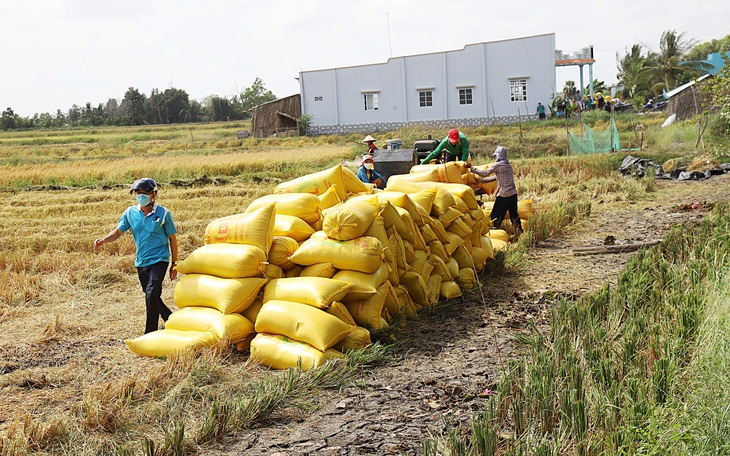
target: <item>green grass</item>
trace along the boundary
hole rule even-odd
[[[517,335],[526,350],[525,358],[511,361],[499,384],[497,397],[491,400],[485,411],[474,419],[474,426],[470,433],[456,432],[448,425],[444,434],[424,441],[424,454],[454,455],[459,454],[725,454],[728,450],[730,403],[727,392],[730,376],[727,293],[713,294],[711,290],[725,290],[730,263],[730,245],[726,236],[730,225],[730,209],[727,204],[718,204],[708,218],[699,226],[675,227],[658,248],[638,252],[625,268],[615,289],[605,285],[599,292],[575,301],[564,300],[552,311],[550,332],[542,335],[535,327],[531,336]]]

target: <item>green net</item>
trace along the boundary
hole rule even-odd
[[[605,130],[601,131],[592,129],[583,123],[585,134],[582,136],[578,136],[568,133],[570,150],[572,154],[602,153],[620,150],[620,144],[618,132],[614,118],[612,116],[610,126]]]

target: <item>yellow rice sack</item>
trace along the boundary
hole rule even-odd
[[[377,238],[363,236],[356,239],[345,241],[340,241],[327,238],[312,237],[303,243],[289,259],[295,263],[304,266],[308,266],[319,263],[331,262],[336,268],[354,270],[369,273],[374,273],[381,267],[384,256],[383,251],[384,247]]]
[[[485,266],[487,259],[487,255],[485,251],[480,247],[472,247],[472,258],[477,272],[481,272]]]
[[[347,167],[341,165],[342,177],[346,191],[348,195],[367,194],[371,194],[374,187],[370,184],[364,183],[357,177],[357,174]]]
[[[389,248],[388,237],[385,226],[384,219],[380,216],[376,216],[373,221],[363,235],[377,238],[385,248],[384,249],[384,256],[386,262],[393,263],[395,260],[395,253],[393,249]]]
[[[332,278],[338,271],[336,267],[330,262],[324,263],[317,263],[303,268],[298,276],[305,277],[313,277]]]
[[[467,185],[456,183],[437,183],[436,185],[449,191],[452,195],[461,199],[467,205],[468,209],[480,209],[476,199],[476,196],[472,188]]]
[[[334,301],[325,311],[329,314],[337,317],[345,323],[352,326],[356,326],[357,324],[344,303],[338,301]]]
[[[492,181],[486,182],[481,182],[479,183],[479,187],[483,190],[485,194],[490,195],[491,195],[495,194],[498,189],[498,184],[496,180]]]
[[[276,214],[273,232],[274,237],[278,236],[294,238],[298,243],[309,238],[315,231],[308,223],[298,217],[281,214]]]
[[[333,301],[340,301],[348,292],[353,285],[344,281],[332,279],[316,277],[295,277],[269,281],[264,288],[263,301],[265,303],[271,300],[278,300],[296,302],[310,305],[322,309],[329,307]]]
[[[469,238],[473,245],[479,246],[482,234],[483,226],[487,221],[485,218],[480,220],[476,221],[472,229],[472,233]]]
[[[446,265],[449,270],[450,275],[455,279],[458,277],[460,268],[459,267],[458,263],[455,258],[450,258],[446,263]]]
[[[407,210],[415,224],[421,225],[429,220],[424,218],[422,211],[419,211],[414,202],[407,193],[400,191],[393,191],[387,190],[376,194],[381,205],[385,201],[387,201],[397,208],[401,208]],[[424,187],[420,184],[409,184],[410,185],[416,185],[415,190],[416,192],[428,187]]]
[[[266,253],[255,245],[223,243],[221,244],[207,244],[196,249],[180,263],[177,268],[178,272],[182,274],[205,274],[225,278],[240,278],[261,276],[265,268]]]
[[[483,235],[481,238],[480,246],[484,251],[487,258],[488,259],[495,259],[494,251],[492,241],[489,237]]]
[[[389,183],[392,179],[396,181],[415,182],[436,182],[438,179],[438,172],[436,169],[424,170],[426,171],[421,172],[406,174],[391,175],[388,179]]]
[[[396,267],[400,269],[409,269],[408,263],[406,260],[406,252],[403,240],[398,233],[398,232],[392,229],[387,230],[390,248],[394,250],[396,259]]]
[[[431,228],[440,242],[448,242],[449,240],[448,234],[442,222],[438,219],[434,219],[428,224]]]
[[[366,200],[348,201],[339,206],[331,208],[323,218],[322,225],[322,229],[330,238],[345,241],[357,238],[363,236],[380,210],[380,207],[377,201],[377,197],[372,197],[376,199]]]
[[[295,239],[284,236],[275,236],[271,247],[268,253],[268,259],[269,263],[279,266],[285,271],[294,267],[296,265],[288,259],[298,249],[299,245]]]
[[[461,245],[453,252],[452,257],[457,261],[459,268],[471,268],[472,266],[473,257],[469,253],[464,245]]]
[[[446,299],[454,299],[462,296],[462,292],[460,287],[456,282],[452,280],[442,281],[440,287],[440,294],[441,298]]]
[[[433,268],[430,274],[438,274],[442,276],[444,280],[453,280],[454,278],[451,273],[446,263],[443,259],[438,256],[434,254],[429,254],[428,261],[433,264]]]
[[[424,307],[429,306],[427,285],[422,277],[415,272],[409,271],[404,274],[401,278],[401,283],[407,290],[410,297],[418,307]]]
[[[468,289],[472,289],[477,287],[478,283],[475,271],[470,268],[464,268],[459,270],[459,274],[455,281],[464,288]]]
[[[255,299],[259,291],[268,280],[259,278],[245,278],[237,279],[223,278],[202,274],[189,274],[181,277],[175,286],[174,293],[174,301],[178,308],[191,307],[208,307],[216,309],[226,314],[243,312]]]
[[[385,281],[378,290],[378,294],[379,293],[384,295],[384,308],[392,318],[393,317],[403,314],[403,304],[399,300],[395,289],[389,281]]]
[[[367,347],[372,344],[371,340],[370,333],[366,328],[361,327],[357,327],[333,348],[343,353],[353,350],[361,349]]]
[[[506,251],[509,245],[509,243],[504,241],[500,239],[492,238],[491,240],[493,251],[493,252]]]
[[[427,285],[427,300],[430,306],[434,306],[438,303],[440,296],[440,289],[442,281],[442,276],[435,274],[430,277],[426,283]]]
[[[469,237],[472,233],[472,230],[464,220],[463,217],[454,220],[446,229],[446,230],[459,236],[460,238],[465,239]]]
[[[296,265],[290,269],[286,270],[284,274],[286,278],[297,277],[299,277],[304,268],[305,267],[298,265]]]
[[[323,351],[331,347],[344,338],[353,328],[335,316],[327,313],[323,310],[307,304],[276,300],[271,300],[264,303],[257,317],[255,328],[258,333],[278,334],[286,336],[291,339],[306,343],[318,349]]]
[[[376,292],[371,298],[352,301],[344,303],[352,316],[359,326],[367,328],[372,331],[382,330],[386,328],[387,324],[382,317],[385,300],[385,295]]]
[[[455,203],[453,207],[457,210],[462,214],[466,213],[470,210],[471,210],[464,200],[459,196],[455,195],[454,194],[454,199]]]
[[[337,205],[341,203],[342,201],[337,194],[336,187],[332,186],[327,189],[324,193],[318,195],[320,202],[320,206],[323,210]]]
[[[411,168],[410,173],[414,173],[431,172],[436,169],[437,180],[436,181],[446,183],[464,183],[462,175],[469,171],[463,166],[463,162],[449,162],[441,164],[430,164],[416,165]]]
[[[494,239],[498,239],[504,241],[505,243],[509,241],[508,233],[505,230],[501,229],[491,229],[487,235],[490,238],[494,240]]]
[[[267,253],[273,240],[275,221],[275,205],[272,201],[260,205],[254,209],[248,210],[243,213],[215,219],[208,224],[205,230],[204,239],[204,244],[230,243],[255,245]]]
[[[421,272],[423,270],[428,258],[428,253],[420,250],[416,250],[415,255],[416,259],[412,264],[413,269],[423,275]]]
[[[184,350],[195,350],[204,347],[210,347],[218,343],[219,339],[216,335],[211,332],[205,331],[184,331],[168,329],[151,332],[133,339],[126,339],[125,342],[130,349],[135,353],[142,356],[162,358],[166,358],[172,353]]]
[[[429,243],[428,246],[431,253],[439,257],[444,261],[448,261],[450,256],[447,252],[445,248],[443,243],[437,240],[436,240]]]
[[[343,201],[347,199],[347,188],[343,176],[343,166],[338,164],[329,169],[299,177],[290,181],[281,183],[275,187],[274,194],[285,194],[289,193],[296,194],[305,194],[320,195],[326,192],[330,187],[334,186],[340,200]]]
[[[346,295],[338,300],[347,302],[362,299],[367,299],[376,293],[378,288],[389,278],[389,268],[386,262],[383,262],[380,268],[374,273],[364,273],[359,271],[347,270],[341,270],[334,275],[332,279],[349,284],[350,288],[347,290]]]
[[[518,214],[520,219],[528,220],[534,215],[533,208],[533,200],[531,199],[524,200],[518,201],[517,208]]]
[[[408,319],[412,319],[417,318],[417,311],[408,293],[406,288],[402,286],[394,286],[394,291],[396,295],[398,301],[398,305],[401,310],[402,314]]]
[[[448,231],[449,242],[445,243],[442,243],[446,252],[448,256],[451,256],[457,248],[465,242],[463,238],[456,234]]]
[[[385,201],[381,206],[381,210],[380,215],[383,219],[384,225],[386,230],[392,228],[399,232],[403,236],[404,232],[407,236],[411,233],[407,232],[407,228],[397,209],[389,201]],[[412,241],[412,233],[411,235],[411,239]]]
[[[415,255],[415,250],[412,243],[408,241],[404,240],[403,243],[405,250],[406,256],[406,260],[409,264],[413,264],[416,258]]]
[[[288,215],[297,217],[311,225],[319,221],[321,216],[321,209],[318,197],[312,194],[306,193],[286,193],[282,194],[272,194],[263,196],[253,201],[244,212],[249,213],[254,211],[273,202],[276,203],[275,210],[276,214]]]
[[[437,187],[430,187],[432,188],[425,189],[418,192],[412,193],[409,195],[413,201],[423,207],[426,212],[430,214],[433,206],[433,203],[437,195]]]
[[[446,228],[453,222],[458,219],[462,216],[462,212],[461,212],[455,207],[450,207],[439,217],[439,221],[443,224],[444,228]]]
[[[257,297],[242,313],[244,317],[255,325],[258,314],[260,310],[263,305],[263,300]]]
[[[423,241],[427,244],[432,241],[434,240],[438,240],[438,239],[430,224],[428,224],[420,227],[421,235],[423,239]]]
[[[242,315],[235,313],[226,315],[215,309],[203,307],[187,307],[174,312],[170,316],[165,324],[165,330],[196,331],[202,332],[207,331],[212,333],[222,340],[228,340],[234,344],[244,339],[254,332],[254,324]]]
[[[266,279],[271,280],[278,279],[286,277],[286,273],[280,266],[269,263],[265,267],[263,275]]]
[[[321,351],[305,343],[299,342],[280,335],[266,334],[257,334],[250,344],[251,359],[272,369],[281,370],[300,367],[302,372],[321,367],[327,360],[342,358],[341,352],[331,348],[325,351]]]

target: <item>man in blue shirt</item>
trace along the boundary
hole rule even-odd
[[[146,321],[145,334],[157,330],[159,316],[166,322],[171,312],[161,299],[163,280],[171,259],[172,263],[169,272],[170,280],[174,280],[177,276],[178,249],[175,226],[170,211],[156,203],[157,187],[155,181],[149,178],[142,178],[134,182],[130,190],[130,194],[135,193],[138,204],[127,208],[120,218],[117,227],[106,236],[95,240],[94,249],[106,243],[115,241],[127,231],[132,230],[137,252],[135,264],[140,282],[146,297]]]
[[[362,163],[357,172],[357,176],[362,182],[374,184],[376,188],[383,189],[387,184],[387,179],[374,169],[374,160],[372,155],[368,154],[363,155]]]

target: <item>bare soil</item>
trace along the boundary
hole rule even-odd
[[[221,442],[201,453],[211,455],[260,455],[277,456],[307,454],[328,455],[420,455],[422,440],[444,431],[444,419],[468,424],[472,415],[481,410],[486,399],[485,390],[494,390],[502,368],[508,360],[521,354],[512,337],[518,331],[528,332],[531,319],[541,331],[548,328],[549,309],[561,298],[576,298],[596,290],[606,282],[616,284],[620,272],[633,253],[622,253],[576,256],[572,249],[579,247],[649,242],[661,239],[671,226],[701,221],[716,202],[730,198],[730,173],[701,181],[657,181],[657,191],[644,201],[628,203],[594,204],[591,216],[560,239],[549,240],[531,251],[521,266],[501,275],[491,275],[483,279],[483,288],[469,293],[453,304],[435,309],[400,330],[394,361],[387,366],[369,370],[358,387],[324,393],[319,397],[316,412],[284,409],[255,429]]]

